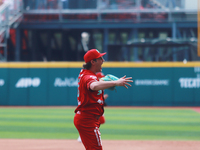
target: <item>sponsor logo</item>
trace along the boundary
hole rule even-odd
[[[3,79],[0,79],[0,86],[3,86],[5,82]]]
[[[181,78],[179,79],[180,85],[180,87],[183,88],[200,88],[200,78]]]
[[[39,86],[41,82],[40,78],[36,77],[34,78],[20,78],[16,84],[15,87],[17,88],[21,88],[34,87],[38,87]]]
[[[96,76],[92,75],[89,77],[96,80],[98,78]]]
[[[190,77],[183,77],[179,78],[178,82],[180,83],[180,87],[183,88],[200,88],[200,67],[194,67],[194,74],[195,72],[197,77],[196,78]]]
[[[169,84],[169,80],[165,79],[166,80],[152,79],[153,80],[148,79],[144,79],[142,80],[139,79],[135,80],[135,85],[138,86],[168,86]]]
[[[62,80],[62,79],[57,77],[55,80],[54,85],[56,87],[78,87],[78,78],[74,79],[76,78],[66,78],[68,77],[64,78],[64,80]]]
[[[200,73],[200,67],[194,67],[194,72],[196,73]]]

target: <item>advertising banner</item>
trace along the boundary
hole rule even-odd
[[[105,93],[110,94],[106,102],[110,106],[200,106],[200,64],[198,63],[190,64],[186,66],[178,64],[164,64],[160,63],[155,65],[150,63],[145,64],[133,64],[129,63],[119,64],[114,63],[110,64],[106,64],[103,68],[103,74],[112,74],[118,77],[122,77],[126,75],[133,78],[132,86],[127,89],[123,87],[118,87],[113,91],[105,90]],[[77,100],[78,75],[81,69],[78,64],[74,65],[64,64],[46,64],[40,67],[39,64],[35,65],[21,65],[16,67],[13,63],[12,67],[0,67],[0,105],[21,106],[77,106]]]
[[[8,73],[8,69],[6,68],[0,68],[0,105],[6,105],[10,104],[8,102],[8,75],[7,77]]]

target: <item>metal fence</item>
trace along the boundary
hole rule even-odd
[[[21,0],[5,0],[3,4],[1,5],[0,6],[0,60],[2,61],[6,61],[7,59],[7,39],[9,38],[9,34],[10,26],[17,23],[18,25],[22,19],[23,3],[23,1]]]
[[[0,7],[0,37],[3,33],[3,32],[7,30],[10,25],[18,19],[18,15],[22,13],[23,9],[23,1],[21,0],[5,0],[3,4]]]
[[[7,49],[6,40],[9,34],[8,35],[9,31],[9,6],[8,4],[4,4],[0,6],[0,60],[6,61],[5,60],[7,57]]]
[[[44,0],[24,0],[24,7],[25,21],[32,21],[25,15],[46,15],[44,14],[51,15],[57,15],[57,16],[45,21],[75,21],[79,20],[101,22],[122,21],[126,22],[157,21],[163,21],[167,22],[172,21],[197,21],[197,11],[195,6],[193,9],[185,9],[185,4],[184,6],[186,0],[170,0],[166,1],[154,0],[50,0],[52,1]],[[39,20],[41,18],[32,20],[34,22]]]
[[[2,6],[1,4],[0,11],[0,46],[3,44],[1,44],[4,40],[5,35],[8,28],[9,20],[9,5],[7,4],[3,4]]]
[[[144,9],[149,9],[153,8],[160,9],[166,8],[171,9],[177,8],[175,9],[186,9],[189,7],[185,4],[191,3],[191,0],[24,0],[24,8],[27,10],[32,10],[37,9],[35,10],[46,9],[135,9],[139,8]],[[197,10],[195,3],[197,3],[197,0],[193,0],[191,9],[193,9]]]

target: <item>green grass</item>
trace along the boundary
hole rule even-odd
[[[101,126],[100,130],[102,134],[102,139],[134,140],[200,140],[200,113],[195,112],[191,109],[168,109],[154,108],[156,109],[148,108],[112,108],[106,107],[105,110],[106,123]],[[75,108],[31,108],[17,108],[10,107],[6,108],[0,108],[0,138],[7,138],[40,139],[77,139],[78,133],[73,123],[74,111]]]

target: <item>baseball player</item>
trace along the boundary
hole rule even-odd
[[[128,86],[132,86],[127,82],[133,82],[131,77],[127,77],[125,76],[115,81],[101,81],[97,78],[96,73],[102,71],[102,65],[104,61],[103,56],[107,53],[101,53],[96,49],[90,49],[84,56],[84,58],[85,64],[83,64],[83,68],[80,73],[78,79],[78,90],[77,97],[78,105],[76,109],[75,108],[74,124],[78,131],[81,138],[83,144],[86,150],[102,150],[101,134],[99,128],[100,124],[99,122],[99,118],[103,115],[104,111],[104,89],[110,88],[116,86],[123,86],[128,89]]]
[[[99,123],[100,125],[105,123],[106,121],[104,114],[103,115],[99,117]],[[106,76],[101,72],[97,72],[99,73],[96,73],[96,75],[99,80],[104,77]],[[104,94],[103,96],[105,101],[108,97],[108,94]],[[78,142],[82,142],[80,135],[77,140]],[[108,105],[106,104],[104,100],[104,106]]]
[[[100,125],[105,123],[105,118],[104,113],[101,117],[100,115],[99,122]],[[97,74],[96,72],[96,75],[99,80],[103,77],[105,77],[105,76],[102,72],[98,72]],[[104,94],[103,96],[105,101],[108,97],[108,94]],[[82,141],[80,137],[80,135],[77,140],[78,142],[82,142]],[[106,104],[104,100],[104,106],[108,105]]]

